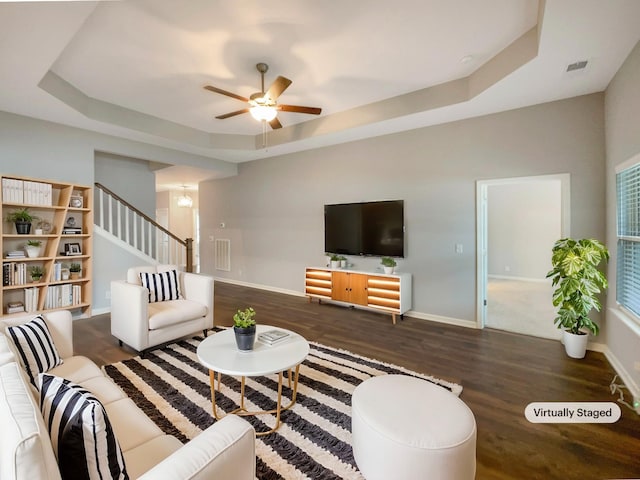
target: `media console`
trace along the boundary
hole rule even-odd
[[[309,297],[309,301],[316,297],[321,304],[322,300],[327,300],[352,306],[359,306],[391,313],[394,326],[396,322],[396,315],[402,315],[411,308],[411,274],[407,273],[392,274],[374,273],[343,269],[321,268],[307,267],[305,274],[305,295]]]

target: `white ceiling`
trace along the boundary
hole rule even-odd
[[[240,162],[471,117],[604,90],[640,36],[640,0],[548,0],[539,4],[538,0],[354,0],[273,0],[269,2],[254,0],[125,0],[96,2],[0,2],[0,110],[48,120],[233,162]],[[244,108],[243,102],[204,90],[207,83],[246,97],[260,90],[260,77],[254,66],[259,62],[268,63],[267,86],[280,74],[294,81],[280,98],[279,103],[322,107],[322,116],[280,112],[278,117],[285,128],[267,134],[267,148],[263,148],[262,126],[247,114],[220,121],[214,116]],[[568,63],[588,59],[587,69],[576,73],[565,73]],[[202,177],[203,171],[192,169],[191,174]],[[176,178],[174,170],[166,176]]]

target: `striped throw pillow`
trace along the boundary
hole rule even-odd
[[[86,389],[68,380],[52,375],[44,373],[39,375],[40,407],[58,462],[62,479],[85,480],[128,479],[122,452],[104,408],[100,401]]]
[[[22,364],[26,370],[32,384],[37,387],[36,382],[38,374],[45,372],[63,363],[52,340],[49,330],[43,317],[39,315],[28,322],[7,328],[7,332],[15,345]]]
[[[159,302],[171,300],[177,300],[181,298],[178,279],[178,274],[176,270],[169,271],[156,273],[149,273],[141,272],[140,275],[142,286],[148,289],[149,293],[149,303]]]

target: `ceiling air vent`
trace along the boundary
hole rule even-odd
[[[587,65],[588,61],[586,60],[582,60],[584,61],[579,61],[568,65],[566,71],[569,72],[580,70],[584,69]]]

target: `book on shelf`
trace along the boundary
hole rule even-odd
[[[281,330],[274,329],[258,334],[258,340],[262,343],[269,345],[274,345],[282,342],[286,340],[290,335],[289,333]]]
[[[23,302],[19,301],[15,301],[11,302],[8,302],[6,306],[6,313],[9,314],[23,312],[25,311],[25,308]]]
[[[6,253],[6,257],[7,259],[20,258],[26,258],[24,251],[20,250],[15,250],[13,251],[9,251]]]
[[[64,227],[62,231],[62,234],[69,235],[73,235],[82,234],[82,228],[72,227]]]
[[[47,183],[7,178],[2,178],[2,190],[3,202],[8,203],[13,203],[48,206],[52,206],[52,185]]]
[[[23,285],[27,283],[27,263],[6,262],[8,263],[3,263],[3,286]]]
[[[29,312],[34,312],[38,310],[39,294],[39,289],[36,287],[32,287],[30,288],[25,288],[24,290],[25,306],[24,311]]]

